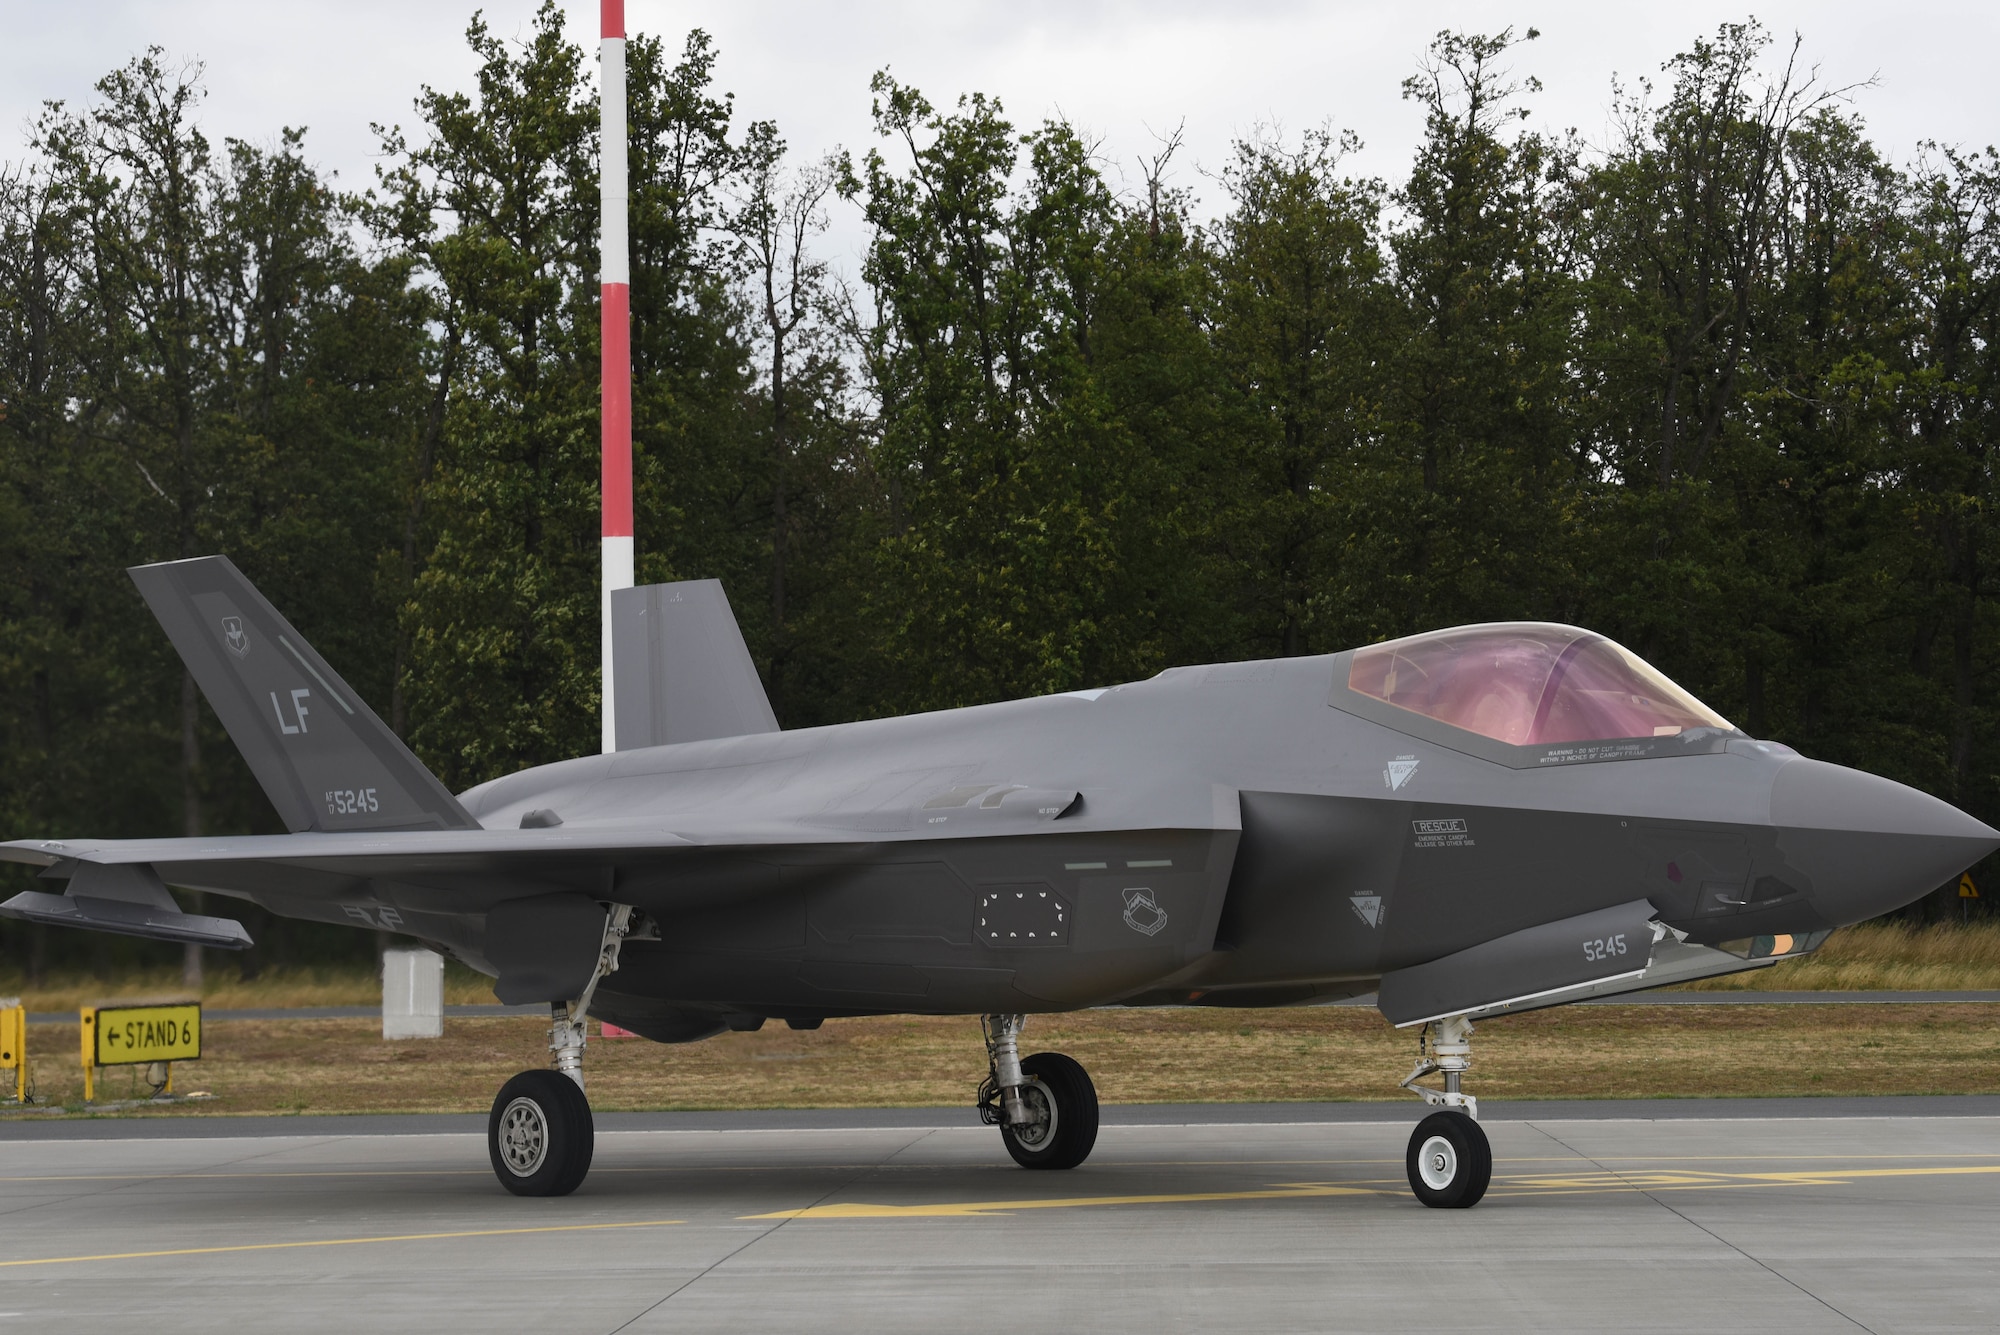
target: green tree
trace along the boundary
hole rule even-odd
[[[467,37],[480,62],[476,94],[426,90],[417,102],[426,137],[414,143],[397,130],[381,131],[390,159],[375,213],[378,233],[404,256],[429,294],[441,341],[429,353],[434,425],[410,479],[404,625],[409,645],[405,690],[412,743],[447,782],[462,786],[522,767],[595,750],[598,712],[599,406],[597,104],[581,51],[563,37],[563,14],[551,1],[538,9],[529,38],[513,48],[475,17]],[[768,466],[750,438],[747,355],[722,232],[723,186],[736,175],[741,152],[728,141],[730,103],[709,90],[714,52],[698,30],[670,66],[657,39],[635,38],[629,50],[635,488],[641,581],[714,574],[738,593],[761,583]]]
[[[1431,623],[1575,615],[1575,534],[1563,504],[1579,483],[1571,375],[1577,308],[1573,182],[1577,152],[1574,144],[1523,128],[1538,80],[1514,80],[1504,63],[1512,49],[1539,36],[1530,28],[1524,36],[1440,34],[1402,92],[1425,112],[1425,133],[1408,179],[1394,195],[1399,217],[1390,238],[1401,323],[1390,366],[1383,441],[1393,462],[1368,523],[1375,535],[1363,580],[1395,608],[1395,623],[1410,630]]]
[[[153,50],[100,81],[97,100],[80,111],[50,108],[31,143],[32,165],[11,175],[1,229],[8,274],[7,503],[38,515],[24,534],[6,640],[28,683],[26,733],[51,752],[57,784],[23,796],[19,828],[64,833],[86,828],[133,834],[270,828],[271,812],[120,572],[126,565],[225,550],[355,672],[364,690],[387,685],[367,670],[387,624],[371,583],[385,490],[401,441],[397,367],[413,332],[391,316],[401,279],[365,264],[349,243],[350,207],[304,159],[302,134],[286,130],[269,149],[229,140],[218,158],[197,126],[199,67],[172,68]],[[191,982],[201,957],[186,955]]]
[[[1585,439],[1600,473],[1616,483],[1592,512],[1593,542],[1610,558],[1593,562],[1589,599],[1598,616],[1677,676],[1700,684],[1726,712],[1737,713],[1756,687],[1744,685],[1743,652],[1757,653],[1756,637],[1721,633],[1722,625],[1756,620],[1763,592],[1747,578],[1746,532],[1731,489],[1716,485],[1751,430],[1745,381],[1760,374],[1754,351],[1759,329],[1781,294],[1774,247],[1789,199],[1787,145],[1792,134],[1833,95],[1796,71],[1797,47],[1776,72],[1763,68],[1769,37],[1755,22],[1728,25],[1667,63],[1673,89],[1656,109],[1645,102],[1649,87],[1622,102],[1623,140],[1581,184],[1588,237],[1584,266],[1589,286],[1582,356]]]
[[[1180,220],[1155,207],[1137,218],[1113,196],[1087,146],[1063,123],[1018,136],[995,101],[973,94],[947,114],[883,73],[874,82],[877,131],[900,146],[900,169],[875,149],[843,184],[875,231],[863,273],[877,313],[861,344],[879,419],[873,465],[886,493],[888,517],[864,616],[879,629],[878,709],[933,708],[1124,680],[1157,670],[1210,618],[1182,616],[1214,590],[1203,571],[1213,526],[1200,514],[1192,436],[1159,413],[1202,375],[1203,354],[1188,360],[1196,272]],[[1172,351],[1170,362],[1148,365],[1155,352]]]
[[[435,458],[423,487],[424,557],[404,613],[411,643],[406,694],[412,743],[446,782],[458,787],[526,765],[588,751],[596,729],[597,513],[594,108],[585,88],[582,53],[562,37],[560,14],[546,4],[518,53],[474,17],[467,39],[480,60],[476,95],[426,88],[417,103],[429,137],[413,147],[396,130],[383,133],[394,169],[384,177],[405,240],[415,240],[420,276],[440,288],[457,344],[439,365],[447,396]],[[408,223],[427,218],[435,230],[417,232]]]
[[[1990,150],[1973,156],[1934,147],[1911,177],[1904,204],[1908,241],[1900,256],[1911,298],[1907,319],[1896,329],[1904,356],[1892,365],[1898,410],[1890,454],[1874,485],[1889,488],[1883,529],[1907,543],[1909,580],[1898,607],[1912,672],[1933,687],[1921,710],[1940,740],[1937,770],[1919,776],[1933,789],[1989,820],[2000,807],[2000,779],[1996,779],[1994,681],[1996,632],[1993,583],[1996,511],[1991,443],[2000,432],[2000,159]]]
[[[1232,207],[1217,229],[1213,265],[1216,299],[1212,340],[1239,404],[1240,459],[1248,485],[1225,492],[1231,511],[1225,530],[1247,577],[1244,590],[1257,611],[1238,653],[1295,655],[1331,647],[1327,614],[1348,559],[1341,527],[1370,471],[1362,454],[1381,426],[1381,368],[1395,311],[1387,287],[1380,229],[1382,185],[1340,176],[1339,162],[1359,141],[1319,129],[1290,149],[1268,136],[1241,141],[1223,177]]]

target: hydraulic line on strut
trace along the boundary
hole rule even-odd
[[[633,909],[630,905],[610,905],[596,967],[581,996],[573,1002],[552,1002],[550,1041],[553,1068],[573,1080],[580,1089],[584,1088],[582,1058],[586,1037],[586,1018],[589,1006],[599,982],[617,969],[621,944],[630,931]]]
[[[1459,1109],[1477,1121],[1477,1098],[1461,1090],[1462,1073],[1471,1065],[1470,1052],[1473,1023],[1464,1015],[1454,1015],[1426,1024],[1420,1032],[1418,1061],[1411,1074],[1401,1082],[1401,1087],[1409,1089],[1434,1107]],[[1417,1085],[1416,1081],[1432,1073],[1443,1073],[1445,1088],[1440,1091]]]
[[[1023,1014],[997,1014],[981,1017],[981,1025],[988,1052],[991,1069],[989,1080],[996,1090],[1007,1125],[1020,1126],[1033,1121],[1033,1114],[1022,1098],[1021,1087],[1027,1082],[1020,1065],[1018,1040],[1026,1022]],[[982,1088],[981,1106],[985,1106],[988,1096]]]

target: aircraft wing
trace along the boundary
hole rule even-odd
[[[452,929],[504,900],[551,893],[608,891],[614,876],[653,866],[674,852],[692,849],[692,841],[657,829],[448,830],[124,840],[35,840],[0,843],[0,860],[41,866],[46,879],[68,881],[66,892],[25,891],[0,904],[0,914],[35,921],[235,949],[253,944],[241,925],[231,920],[184,913],[167,886],[250,899],[283,916],[443,938],[460,935]],[[702,892],[691,885],[687,898],[698,903]]]
[[[599,853],[611,858],[646,850],[693,846],[694,841],[659,829],[628,828],[605,830],[558,826],[550,829],[324,833],[117,840],[25,840],[0,843],[0,860],[49,867],[72,861],[109,865],[141,863],[169,866],[188,864],[251,863],[298,867],[339,866],[355,870],[390,872],[431,868],[473,869],[496,860],[568,858]]]

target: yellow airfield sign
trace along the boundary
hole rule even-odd
[[[199,1003],[124,1007],[102,1007],[84,1011],[83,1035],[87,1063],[96,1067],[199,1059],[201,1052],[201,1007]]]

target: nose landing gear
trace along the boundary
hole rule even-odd
[[[1026,1017],[1015,1014],[981,1017],[989,1058],[989,1075],[980,1088],[976,1103],[983,1122],[999,1126],[1008,1153],[1021,1167],[1033,1169],[1069,1169],[1082,1163],[1093,1149],[1099,1126],[1099,1111],[1095,1088],[1083,1066],[1061,1053],[1040,1053],[1020,1058],[1017,1044]]]
[[[1420,1053],[1414,1070],[1401,1084],[1439,1110],[1424,1118],[1413,1132],[1406,1153],[1406,1170],[1411,1189],[1422,1204],[1435,1208],[1468,1208],[1482,1199],[1490,1182],[1492,1166],[1491,1145],[1477,1121],[1477,1099],[1461,1091],[1461,1077],[1470,1065],[1471,1021],[1463,1016],[1450,1016],[1426,1025],[1420,1035]],[[1432,1073],[1444,1074],[1443,1091],[1418,1085],[1414,1082]]]

